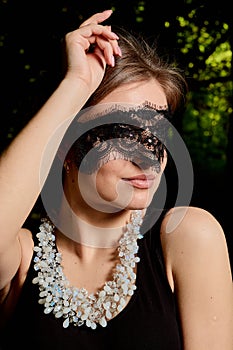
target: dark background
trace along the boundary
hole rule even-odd
[[[76,29],[82,21],[97,11],[112,8],[114,12],[109,22],[143,34],[150,41],[157,41],[161,55],[178,62],[180,67],[187,72],[187,78],[192,97],[202,94],[202,90],[205,85],[218,81],[222,84],[232,82],[232,72],[231,67],[226,77],[212,75],[202,81],[195,77],[195,73],[200,69],[205,70],[204,61],[220,42],[228,41],[232,47],[232,14],[229,1],[223,0],[215,5],[211,0],[203,1],[192,0],[188,1],[154,1],[150,0],[144,1],[88,1],[66,0],[48,1],[5,0],[0,2],[0,69],[1,107],[0,150],[3,150],[40,107],[60,81],[63,73],[62,40],[66,32]],[[195,178],[193,196],[191,204],[205,208],[215,215],[223,227],[226,235],[231,261],[233,260],[232,215],[231,207],[233,170],[232,159],[232,92],[228,88],[229,97],[228,120],[225,131],[228,142],[225,149],[220,152],[225,152],[225,163],[220,166],[207,156],[198,153],[198,149],[202,148],[201,140],[195,149],[189,148],[193,160]],[[178,34],[183,34],[183,40],[189,41],[188,34],[182,28],[177,20],[177,16],[182,16],[194,22],[197,28],[205,26],[216,40],[206,49],[201,58],[198,49],[198,37],[187,55],[181,51],[182,45],[178,39]],[[40,202],[38,202],[33,210],[29,220],[30,225],[37,225]],[[186,111],[181,111],[175,122],[177,128],[183,136],[187,137],[182,128],[182,121]],[[226,34],[221,34],[219,29],[224,22],[230,27]],[[189,16],[194,9],[195,16]],[[197,100],[191,101],[194,105],[198,103]],[[192,59],[193,67],[189,66]],[[26,171],[27,165],[23,165]],[[191,134],[188,138],[195,136]],[[169,26],[164,25],[169,22]]]

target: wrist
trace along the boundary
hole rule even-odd
[[[73,109],[75,114],[84,106],[86,102],[89,98],[91,94],[90,88],[86,82],[82,79],[79,78],[73,74],[69,74],[64,77],[64,78],[60,83],[58,89],[60,92],[59,94],[63,101],[69,103],[69,106]]]

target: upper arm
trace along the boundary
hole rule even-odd
[[[32,236],[30,231],[25,229],[21,229],[18,236],[6,250],[0,254],[0,283],[1,297],[4,298],[4,290],[8,290],[10,285],[11,281],[17,272],[26,270],[31,258],[33,250],[33,243]]]
[[[170,213],[163,222],[161,236],[162,244],[164,251],[166,264],[171,273],[174,286],[174,292],[177,298],[183,334],[184,350],[233,350],[233,303],[232,278],[228,253],[225,237],[221,227],[217,221],[210,213],[198,208],[189,208],[186,213],[183,219],[172,232],[166,234],[166,227]],[[176,215],[175,211],[172,215]]]

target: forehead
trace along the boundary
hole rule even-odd
[[[161,105],[155,104],[149,101],[145,101],[140,104],[133,103],[119,102],[100,103],[86,108],[80,111],[75,119],[78,124],[80,129],[81,126],[89,130],[103,124],[124,123],[142,128],[149,126],[155,126],[159,120],[166,118],[170,118],[169,110],[167,105]]]
[[[141,104],[147,101],[151,102],[154,106],[158,106],[158,109],[165,109],[165,106],[167,106],[167,101],[165,93],[160,85],[155,79],[147,81],[142,81],[135,83],[124,84],[120,86],[106,96],[100,103],[108,103],[113,102],[120,103],[124,103]]]

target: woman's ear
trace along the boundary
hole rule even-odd
[[[164,155],[163,159],[161,163],[161,170],[163,173],[166,167],[168,158],[166,150],[164,150]]]
[[[69,174],[70,170],[70,162],[72,162],[68,159],[67,158],[64,162],[63,166],[66,173],[67,174]]]

